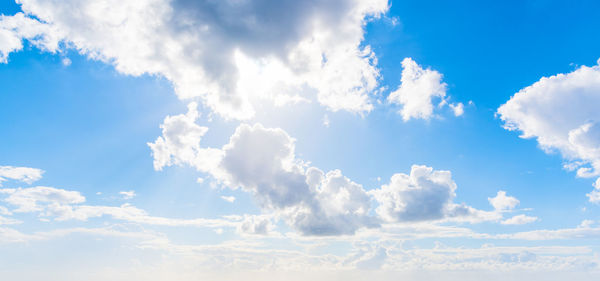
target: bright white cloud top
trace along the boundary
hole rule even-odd
[[[8,180],[8,179],[15,180],[23,182],[30,184],[42,178],[43,170],[33,168],[25,167],[0,166],[0,187],[2,182]]]
[[[447,89],[447,84],[442,81],[442,74],[437,71],[430,69],[424,69],[411,58],[405,58],[402,62],[402,71],[401,84],[398,89],[390,94],[387,99],[390,103],[401,105],[399,112],[405,122],[411,119],[423,119],[428,120],[434,116],[434,107],[442,107],[448,104],[446,93]],[[449,105],[457,117],[464,113],[464,105],[461,103],[453,103]]]
[[[149,280],[432,280],[599,280],[600,274],[600,72],[598,27],[600,3],[589,1],[574,6],[554,1],[485,4],[472,1],[459,5],[451,1],[329,0],[20,0],[0,2],[0,279],[27,281],[51,278],[62,280]],[[507,129],[537,141],[528,143],[508,134]],[[561,171],[560,167],[576,172],[578,178]]]
[[[113,0],[85,1],[21,0],[23,12],[13,16],[3,16],[0,20],[0,60],[6,62],[9,53],[21,49],[23,39],[29,40],[42,49],[55,52],[63,48],[74,48],[90,58],[113,64],[119,72],[130,75],[154,74],[164,76],[172,82],[178,96],[183,99],[198,97],[215,112],[227,118],[248,119],[255,113],[253,103],[266,99],[278,104],[299,101],[315,95],[320,103],[332,111],[345,110],[357,113],[372,111],[371,94],[377,90],[379,73],[376,65],[377,61],[369,46],[361,46],[364,32],[363,27],[370,18],[378,17],[388,9],[387,0],[293,1],[211,1],[164,0],[122,1]]]
[[[499,115],[505,123],[505,128],[509,130],[518,130],[522,132],[521,138],[535,138],[545,152],[559,151],[567,162],[564,166],[570,170],[577,170],[577,177],[595,177],[600,175],[600,122],[600,112],[597,107],[600,102],[600,65],[590,67],[582,66],[570,73],[541,78],[538,82],[521,90],[497,110]],[[591,202],[597,202],[594,190],[589,196]]]

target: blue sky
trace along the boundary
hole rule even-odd
[[[580,276],[582,281],[598,278],[600,219],[600,138],[598,106],[600,102],[599,37],[594,33],[600,25],[596,1],[344,1],[283,2],[255,1],[195,2],[183,1],[23,1],[0,3],[0,109],[0,275],[13,280],[36,280],[45,275],[67,280],[165,280],[230,279],[255,273],[256,278],[343,279],[377,274],[384,281],[400,275],[415,281],[444,271],[446,280],[479,280],[482,275],[494,280],[511,273],[515,280],[559,280],[565,276]]]

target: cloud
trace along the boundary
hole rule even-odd
[[[0,193],[8,194],[8,197],[3,200],[6,202],[18,208],[13,211],[16,212],[32,212],[41,211],[45,209],[47,205],[55,205],[53,206],[72,204],[84,203],[86,198],[76,191],[69,191],[52,187],[38,186],[36,187],[12,189],[0,189]]]
[[[72,62],[69,58],[63,58],[61,61],[61,63],[65,66],[69,66],[73,63]]]
[[[188,104],[188,111],[185,115],[167,116],[161,126],[162,130],[162,136],[158,137],[154,143],[148,143],[152,151],[154,162],[154,169],[159,170],[166,166],[186,164],[194,166],[200,170],[212,170],[220,158],[220,150],[204,149],[200,147],[200,139],[209,129],[198,125],[195,122],[199,115],[196,102]]]
[[[221,200],[222,199],[230,203],[232,203],[237,199],[233,196],[221,196]]]
[[[295,156],[295,140],[282,130],[265,128],[259,124],[251,125],[243,124],[238,126],[228,143],[219,149],[200,147],[200,138],[207,131],[194,123],[197,117],[195,106],[189,106],[188,113],[166,118],[162,126],[164,135],[149,145],[153,151],[156,170],[164,167],[184,163],[210,175],[222,184],[233,189],[240,188],[252,194],[259,205],[263,210],[277,213],[296,229],[308,235],[320,235],[351,234],[361,227],[377,225],[367,215],[369,208],[369,197],[361,186],[349,180],[337,170],[326,173],[314,167],[309,167]]]
[[[8,179],[16,180],[30,184],[42,178],[43,170],[33,168],[23,167],[4,166],[0,166],[0,186],[2,186],[2,182]]]
[[[574,228],[567,228],[551,230],[545,229],[514,233],[510,234],[500,234],[495,236],[496,239],[514,239],[538,241],[541,240],[563,240],[586,239],[598,239],[600,236],[600,227],[594,227],[592,221],[586,220],[582,222],[582,224]]]
[[[61,37],[53,27],[39,21],[26,16],[22,13],[18,13],[17,15],[11,16],[0,15],[0,63],[6,63],[11,52],[20,51],[23,47],[23,39],[27,40],[32,44],[42,50],[50,52],[55,52],[58,50]]]
[[[272,222],[270,217],[266,216],[247,215],[242,222],[238,225],[237,229],[238,233],[244,234],[267,235],[274,230],[275,227]]]
[[[517,215],[510,218],[502,221],[501,223],[505,225],[521,225],[531,223],[536,221],[539,219],[536,217],[534,217],[521,214],[522,215]]]
[[[496,196],[492,198],[488,198],[489,203],[497,210],[500,211],[511,210],[515,208],[520,202],[517,198],[511,196],[507,196],[505,191],[498,191]]]
[[[548,153],[558,151],[568,163],[564,166],[571,170],[577,170],[577,176],[584,177],[594,177],[600,175],[600,123],[600,113],[596,105],[600,104],[600,66],[596,65],[591,67],[582,66],[567,74],[559,74],[549,77],[544,77],[530,86],[522,89],[496,111],[505,123],[504,127],[508,130],[517,130],[522,132],[521,137],[526,138],[535,138],[542,149]],[[590,199],[596,197],[590,195]]]
[[[263,209],[277,212],[291,225],[304,234],[315,235],[353,234],[356,229],[375,224],[368,218],[369,198],[363,188],[342,175],[340,171],[336,170],[326,173],[314,167],[305,168],[304,162],[295,158],[295,141],[280,129],[268,129],[259,124],[252,126],[243,124],[239,126],[231,137],[229,143],[223,146],[223,157],[217,172],[212,175],[231,188],[240,187],[244,190],[251,193]]]
[[[281,129],[266,128],[260,124],[238,126],[227,143],[221,148],[204,148],[200,146],[201,137],[207,131],[194,123],[197,117],[195,106],[189,106],[188,113],[167,117],[162,127],[167,136],[159,137],[156,142],[148,144],[154,152],[156,168],[184,163],[212,176],[218,184],[234,189],[240,188],[251,194],[264,213],[273,214],[304,235],[334,235],[353,234],[359,229],[379,226],[381,219],[370,214],[372,198],[380,204],[376,213],[388,221],[437,221],[446,220],[474,222],[498,220],[503,216],[496,212],[481,211],[463,204],[454,203],[456,184],[452,181],[450,171],[437,171],[425,166],[412,166],[411,175],[399,174],[394,175],[390,184],[368,192],[359,184],[344,176],[340,170],[325,172],[296,157],[294,139]],[[180,139],[190,140],[164,146],[160,153],[156,153],[156,146]]]
[[[402,62],[402,68],[401,85],[387,97],[387,102],[401,106],[399,112],[405,122],[412,118],[429,120],[434,115],[434,102],[440,101],[436,107],[442,107],[447,104],[446,96],[447,84],[442,81],[442,74],[437,71],[427,68],[423,68],[410,58],[405,58]],[[455,116],[461,116],[464,112],[464,107],[461,102],[456,104],[449,104]]]
[[[136,194],[134,190],[130,190],[132,191],[122,191],[118,193],[123,196],[123,199],[128,200],[133,198],[137,195]]]
[[[2,200],[17,208],[11,211],[5,208],[0,209],[4,214],[17,213],[37,213],[42,217],[52,217],[58,221],[77,220],[82,221],[86,221],[91,218],[95,218],[105,216],[109,216],[114,219],[143,224],[153,225],[174,226],[189,226],[217,228],[220,227],[236,227],[239,223],[237,219],[176,219],[150,216],[143,210],[129,204],[124,204],[120,206],[105,206],[83,205],[86,198],[77,191],[73,191],[50,187],[39,186],[35,187],[14,189],[0,189],[0,194],[7,194],[8,196]]]
[[[450,108],[452,109],[455,116],[460,116],[464,114],[464,104],[459,102],[460,103],[457,103],[449,104]]]
[[[0,206],[0,215],[12,215],[12,211],[11,213],[6,207],[2,206]]]
[[[600,178],[598,178],[594,184],[594,190],[587,194],[586,195],[589,199],[590,202],[600,204]]]
[[[0,225],[5,225],[18,224],[22,223],[22,221],[10,218],[5,218],[7,217],[0,216]]]
[[[470,207],[454,203],[456,184],[453,180],[449,171],[434,171],[431,167],[416,165],[412,165],[410,174],[397,173],[392,176],[389,184],[383,185],[380,189],[376,189],[369,191],[380,205],[376,209],[377,214],[386,221],[391,222],[404,222],[429,221],[455,218],[460,219],[494,220],[498,218],[497,214],[476,210]]]
[[[357,113],[369,112],[372,108],[369,95],[378,89],[379,72],[375,55],[369,46],[363,44],[364,26],[372,18],[377,18],[388,10],[388,0],[368,0],[252,1],[143,0],[124,3],[117,0],[88,1],[74,0],[20,0],[23,12],[0,19],[0,60],[5,61],[9,53],[22,49],[22,39],[27,39],[45,50],[56,51],[61,43],[62,49],[71,48],[93,59],[113,64],[118,72],[135,76],[145,74],[160,75],[172,82],[178,97],[186,99],[199,97],[212,111],[228,118],[246,119],[254,115],[254,104],[266,99],[278,103],[295,102],[315,94],[318,102],[333,111],[344,110]],[[33,33],[24,32],[29,27],[36,27]]]

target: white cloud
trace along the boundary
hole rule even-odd
[[[235,227],[239,224],[238,219],[176,219],[150,216],[143,210],[129,204],[124,204],[120,206],[104,206],[82,205],[85,201],[85,197],[76,191],[72,191],[50,187],[37,186],[39,187],[12,189],[0,189],[0,194],[7,194],[8,196],[2,200],[17,208],[12,212],[21,213],[37,213],[42,217],[54,217],[54,219],[59,221],[74,220],[86,221],[91,218],[95,218],[105,216],[109,216],[114,219],[144,224],[170,226],[185,226],[208,227],[212,228],[217,227]]]
[[[500,211],[511,210],[515,208],[520,202],[517,198],[511,196],[507,196],[505,191],[498,191],[496,196],[492,198],[488,198],[488,200],[493,207],[497,210]]]
[[[10,218],[5,218],[7,217],[0,216],[0,225],[5,225],[18,224],[22,223],[22,221]]]
[[[412,118],[429,120],[434,115],[434,106],[441,107],[448,104],[446,98],[447,84],[442,81],[442,74],[437,71],[427,68],[423,68],[410,58],[405,58],[402,62],[402,69],[401,84],[398,89],[390,94],[387,99],[389,103],[400,105],[402,109],[398,110],[405,122]],[[464,112],[463,103],[456,104],[449,104],[455,116],[461,116]],[[435,101],[439,104],[434,105]]]
[[[450,108],[452,109],[455,116],[460,116],[464,114],[464,107],[463,103],[462,103],[458,102],[460,103],[449,104]]]
[[[322,122],[323,122],[323,126],[327,128],[329,128],[330,124],[330,120],[328,115],[326,115],[328,114],[324,115]]]
[[[429,221],[446,219],[473,220],[495,220],[499,217],[495,213],[479,211],[468,206],[454,203],[456,184],[452,179],[450,171],[434,171],[432,167],[413,165],[410,174],[397,173],[392,176],[389,184],[383,186],[379,189],[370,190],[370,192],[379,204],[376,210],[377,214],[387,221],[392,222]]]
[[[63,58],[61,61],[61,63],[65,66],[69,66],[73,63],[72,62],[69,58]]]
[[[238,225],[237,229],[238,233],[245,234],[263,235],[267,235],[274,230],[275,227],[272,222],[270,217],[266,216],[262,216],[248,215],[250,216],[245,216],[244,220]]]
[[[135,191],[133,190],[129,191],[120,191],[119,194],[123,196],[123,199],[128,200],[134,198],[136,195]]]
[[[8,194],[8,197],[3,200],[6,202],[18,208],[13,211],[16,212],[32,212],[41,211],[45,209],[47,205],[53,205],[55,206],[81,203],[85,202],[85,198],[79,192],[53,188],[54,187],[36,186],[38,187],[11,189],[0,189],[0,193]]]
[[[12,211],[11,213],[6,207],[2,206],[0,206],[0,215],[12,215]]]
[[[596,239],[600,238],[600,227],[593,227],[593,222],[585,219],[580,225],[574,228],[567,228],[551,230],[545,229],[514,233],[510,234],[500,234],[493,237],[497,239],[510,239],[531,240],[535,241],[544,240],[563,240],[586,239]]]
[[[57,31],[54,27],[48,25],[26,16],[19,12],[18,14],[11,16],[0,15],[0,63],[6,63],[11,52],[20,51],[23,47],[22,39],[25,39],[42,50],[50,52],[56,52],[59,46],[59,42],[61,38]]]
[[[188,104],[188,111],[185,115],[167,116],[161,126],[162,130],[162,136],[157,138],[154,143],[148,143],[152,151],[154,159],[154,169],[159,170],[166,166],[186,164],[194,166],[201,170],[213,170],[220,158],[220,151],[212,149],[202,149],[200,146],[201,137],[207,132],[208,128],[197,125],[195,122],[199,115],[196,102]]]
[[[23,167],[4,166],[0,166],[0,186],[2,186],[2,182],[8,179],[16,180],[30,184],[42,178],[43,170],[33,168]]]
[[[587,194],[586,195],[589,199],[590,202],[600,204],[600,178],[598,178],[594,184],[594,190]]]
[[[168,146],[160,156],[177,159],[177,161],[160,161],[166,165],[185,162],[201,171],[208,173],[221,183],[231,188],[241,188],[246,191],[252,193],[262,209],[280,214],[288,223],[302,233],[318,235],[350,234],[360,227],[377,225],[368,217],[369,203],[370,199],[362,187],[346,178],[337,170],[326,173],[313,167],[307,169],[302,161],[295,158],[295,140],[290,137],[282,129],[268,129],[259,124],[252,126],[243,124],[238,127],[228,143],[222,149],[200,148],[198,137],[182,146]],[[174,119],[187,119],[185,128],[189,128],[192,132],[198,130],[189,114],[168,117],[163,125],[163,131],[168,132],[168,122]],[[168,138],[159,137],[157,143],[165,139],[175,139],[186,138],[190,133],[184,130],[179,130]],[[206,155],[207,150],[211,152],[212,158],[197,156]],[[181,151],[189,151],[180,157]],[[156,163],[158,153],[154,153]],[[150,145],[154,150],[156,143]],[[187,157],[183,162],[178,160]],[[159,164],[156,168],[161,169]]]
[[[0,59],[5,60],[8,53],[21,49],[21,39],[25,38],[48,50],[58,50],[58,42],[65,42],[66,48],[73,48],[93,59],[113,64],[119,72],[131,75],[154,74],[162,75],[171,81],[178,96],[183,99],[198,97],[215,112],[229,118],[250,118],[254,112],[253,104],[264,98],[280,103],[299,101],[312,92],[316,93],[318,101],[332,111],[343,110],[360,113],[368,112],[373,108],[368,95],[377,90],[379,75],[374,54],[369,46],[362,45],[365,24],[370,18],[378,17],[388,10],[388,0],[282,1],[226,1],[146,0],[125,2],[118,0],[87,1],[75,0],[20,0],[24,14],[3,17],[0,21]],[[21,30],[29,26],[35,26],[34,36]]]
[[[295,156],[295,140],[282,130],[265,128],[260,124],[251,125],[243,124],[238,127],[230,138],[229,142],[219,149],[200,147],[200,140],[206,129],[195,124],[195,106],[190,106],[188,113],[166,118],[162,127],[167,136],[159,137],[155,143],[149,144],[154,152],[156,168],[184,163],[212,176],[219,183],[230,188],[240,188],[252,194],[264,212],[276,214],[296,230],[305,235],[328,235],[353,234],[356,230],[366,227],[377,227],[381,219],[370,214],[372,195],[381,203],[376,213],[391,221],[449,220],[474,222],[499,220],[502,216],[498,213],[481,211],[463,204],[454,203],[456,184],[452,181],[450,171],[437,171],[425,166],[413,166],[410,176],[402,174],[395,174],[390,185],[367,193],[362,186],[345,177],[338,169],[326,173],[315,167],[311,166]],[[160,153],[156,153],[156,146],[164,143],[174,143],[164,146]],[[173,144],[180,139],[190,140]]]
[[[600,101],[600,66],[596,65],[591,67],[583,66],[567,74],[560,74],[549,77],[544,77],[532,85],[522,89],[497,110],[500,117],[505,123],[504,127],[509,130],[518,130],[522,132],[521,138],[535,138],[545,152],[559,151],[563,157],[568,162],[565,167],[572,170],[577,170],[577,175],[581,177],[592,177],[600,175],[600,111],[596,108]],[[592,191],[590,199],[595,198]]]
[[[233,196],[221,196],[221,200],[222,199],[230,203],[232,203],[237,199]]]
[[[502,221],[501,223],[507,225],[521,225],[531,223],[536,221],[539,219],[536,217],[534,217],[521,214],[522,215],[517,215],[510,218]]]

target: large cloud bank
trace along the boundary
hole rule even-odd
[[[333,111],[344,110],[357,113],[369,112],[373,107],[369,97],[378,87],[379,73],[375,56],[368,45],[362,45],[365,24],[370,18],[379,17],[388,10],[388,0],[381,0],[237,1],[144,0],[134,1],[111,0],[19,0],[24,13],[0,17],[0,61],[6,63],[9,53],[22,49],[24,40],[28,40],[43,50],[55,52],[73,48],[93,59],[113,64],[119,72],[131,75],[153,74],[165,77],[172,82],[178,96],[183,99],[198,97],[215,112],[227,118],[246,119],[254,114],[253,103],[266,98],[278,104],[302,100],[315,95],[318,102]]]

